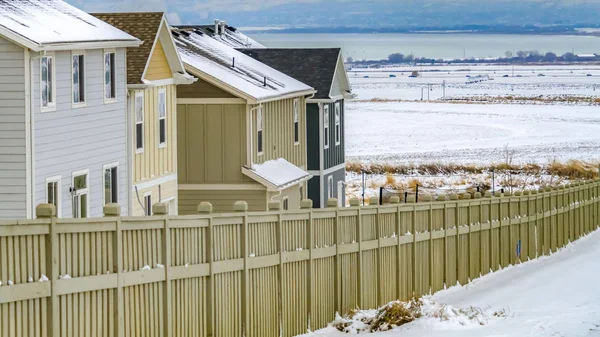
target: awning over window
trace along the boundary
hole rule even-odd
[[[279,159],[267,161],[261,164],[253,164],[252,167],[244,166],[242,169],[243,174],[262,184],[272,191],[280,191],[299,184],[311,178],[312,176],[304,170],[294,165],[283,158],[279,158]]]

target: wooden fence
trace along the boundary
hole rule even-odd
[[[234,336],[261,337],[292,336],[327,326],[337,312],[344,313],[355,308],[374,308],[389,301],[437,291],[448,285],[463,284],[486,273],[554,251],[598,228],[600,182],[589,182],[528,195],[406,204],[257,213],[243,212],[243,205],[237,205],[239,212],[228,214],[201,214],[193,216],[110,217],[118,212],[118,204],[106,208],[107,217],[94,219],[60,219],[53,217],[48,204],[38,208],[38,220],[4,221],[0,223],[0,331],[1,337],[40,336]],[[167,209],[157,204],[156,213],[164,214]],[[204,204],[199,210],[207,213],[209,207]]]

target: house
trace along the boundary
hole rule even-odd
[[[239,50],[247,55],[311,86],[317,90],[315,96],[307,100],[307,148],[308,158],[307,163],[309,172],[313,177],[308,184],[308,197],[313,200],[314,207],[325,207],[328,199],[337,198],[340,206],[345,205],[345,137],[344,129],[345,121],[345,99],[353,97],[344,65],[341,49],[337,48],[332,49],[246,49]]]
[[[33,218],[36,205],[43,203],[54,203],[59,217],[102,217],[104,204],[119,202],[126,214],[128,203],[127,109],[126,66],[126,48],[135,47],[142,43],[138,39],[60,0],[30,1],[0,0],[0,218]]]
[[[99,13],[94,16],[145,42],[141,47],[127,49],[127,73],[129,133],[129,142],[128,149],[131,163],[130,172],[132,179],[129,204],[129,214],[134,216],[151,215],[153,204],[157,202],[167,203],[170,207],[170,214],[177,214],[177,132],[176,99],[177,85],[193,83],[195,79],[187,74],[178,53],[165,16],[162,12],[149,12],[145,13]]]
[[[215,212],[231,211],[233,203],[238,200],[247,201],[250,211],[266,211],[270,201],[280,201],[285,209],[299,208],[301,199],[306,196],[306,182],[311,177],[307,171],[306,136],[306,99],[314,94],[314,89],[218,41],[197,29],[182,28],[173,30],[178,50],[188,73],[200,79],[194,84],[179,87],[177,93],[179,214],[194,214],[200,201],[212,202]]]
[[[266,48],[262,44],[251,38],[236,28],[232,26],[227,25],[225,21],[214,19],[214,25],[197,25],[177,26],[181,29],[198,31],[216,40],[234,48],[251,48],[255,49],[262,48]]]

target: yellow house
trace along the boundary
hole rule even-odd
[[[196,212],[197,206],[202,201],[212,202],[215,212],[230,212],[235,201],[247,201],[250,211],[266,211],[270,201],[280,201],[284,210],[299,208],[301,199],[306,197],[306,183],[311,177],[307,171],[306,134],[306,99],[315,93],[314,89],[212,38],[194,27],[184,27],[173,30],[179,53],[188,73],[200,79],[191,85],[179,87],[177,92],[178,128],[178,162],[179,214],[192,214]]]
[[[129,214],[134,216],[151,215],[152,204],[159,202],[169,203],[171,214],[177,214],[178,201],[177,184],[177,116],[176,99],[177,85],[194,83],[195,79],[187,74],[179,56],[164,13],[103,13],[93,15],[122,30],[136,37],[144,42],[140,48],[127,49],[127,61],[129,141],[128,147],[130,171],[129,194]]]

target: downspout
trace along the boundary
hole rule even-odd
[[[257,110],[262,107],[262,103],[261,103],[256,106],[255,107],[250,109],[247,117],[249,128],[249,142],[250,146],[249,157],[249,161],[248,166],[251,167],[254,162],[254,158],[253,137],[253,120],[252,115],[253,117],[253,112]]]

